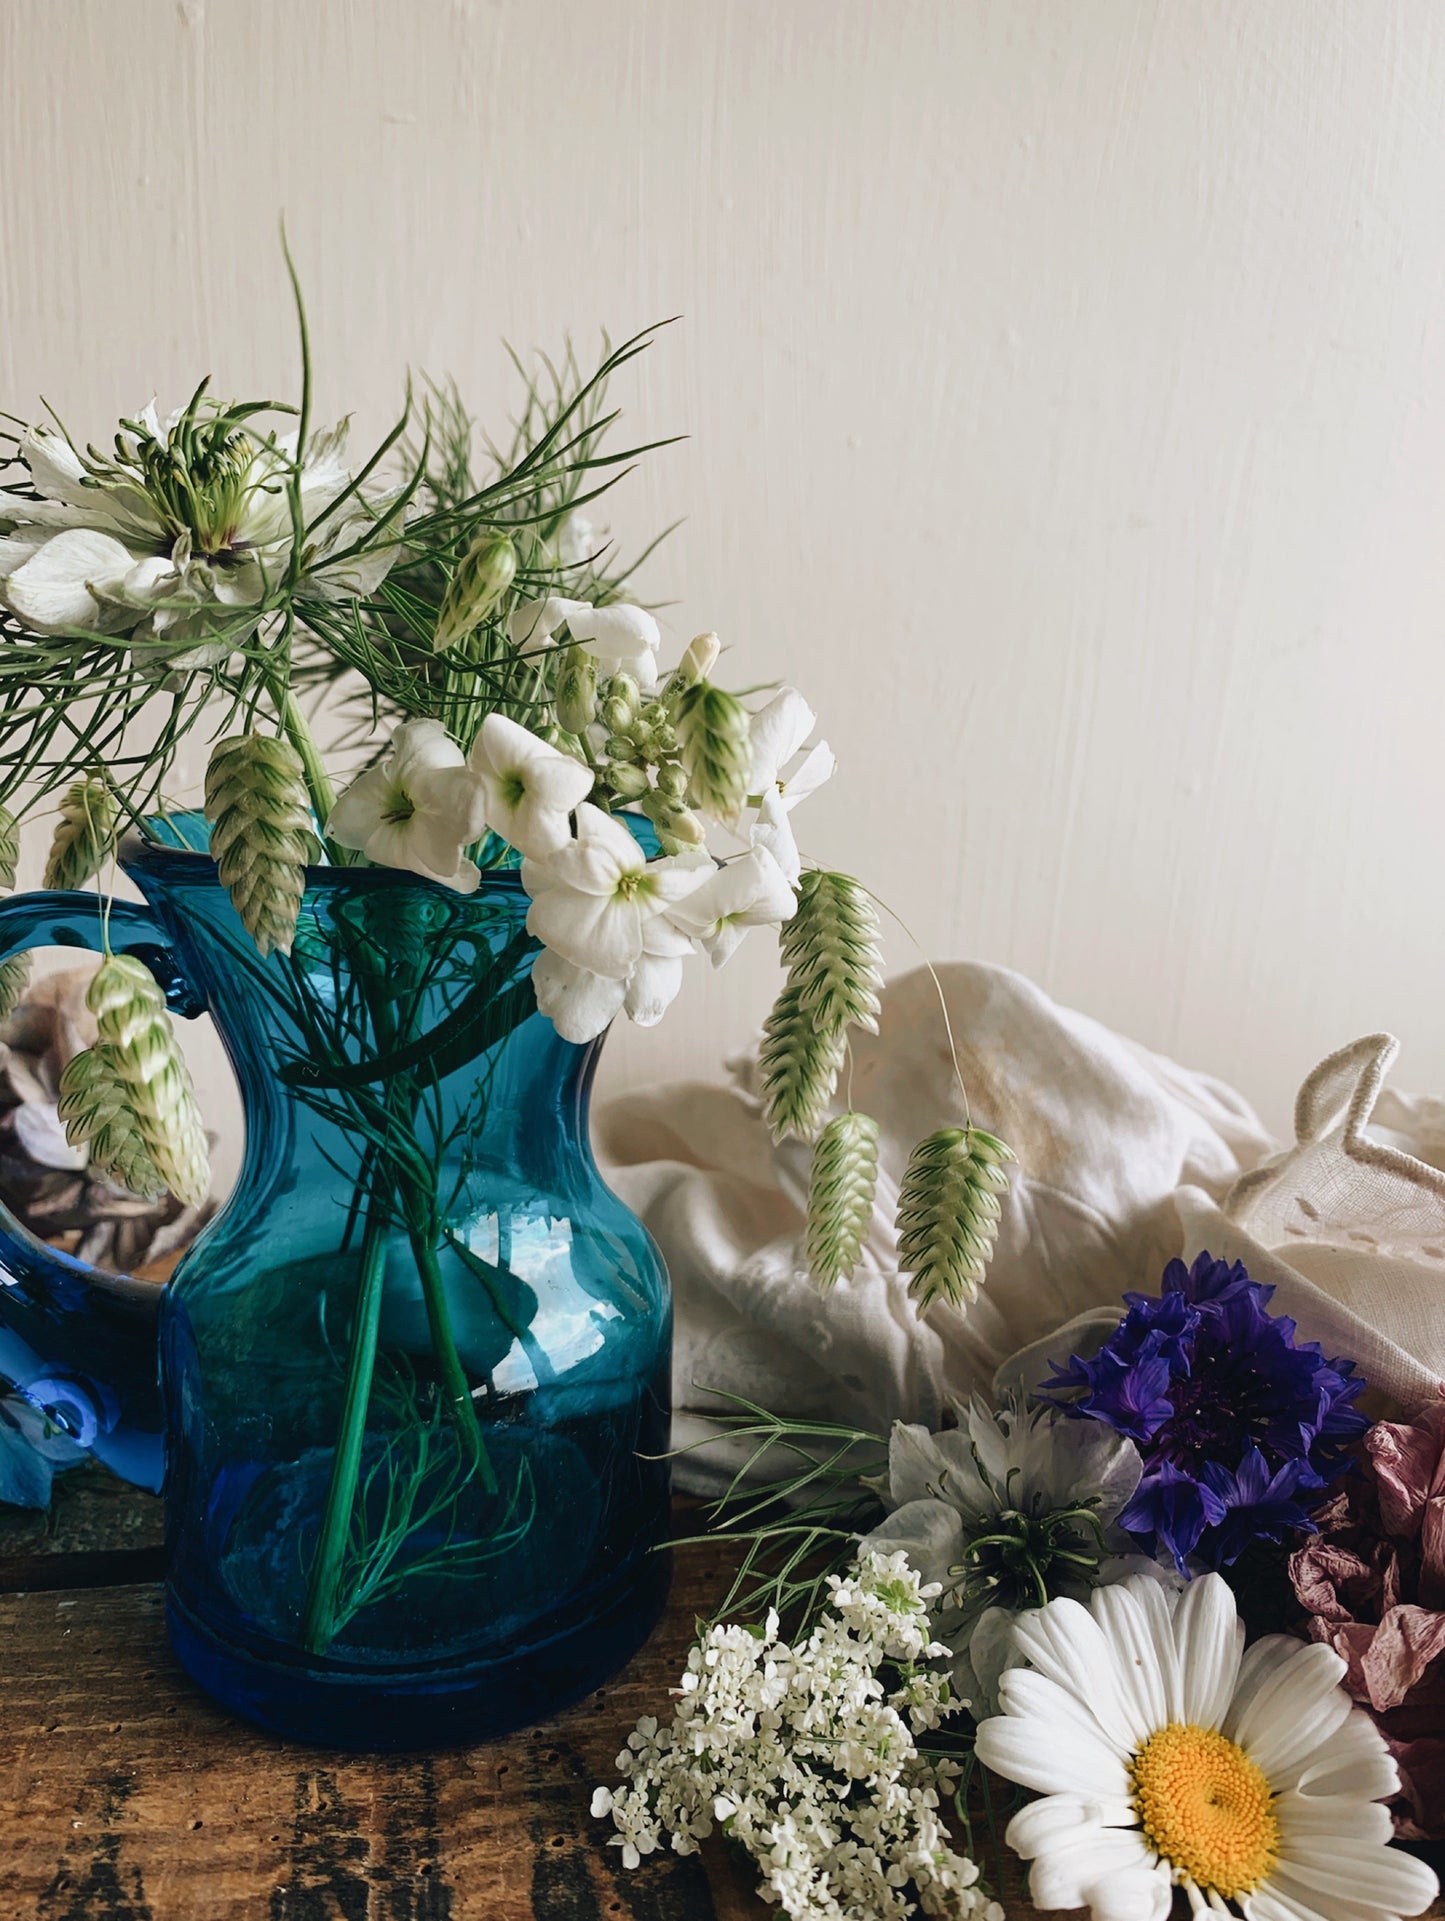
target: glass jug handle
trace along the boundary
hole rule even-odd
[[[163,1424],[158,1373],[159,1285],[103,1272],[39,1242],[0,1207],[0,1378],[14,1385],[61,1429],[128,1482],[158,1490],[163,1474]],[[0,900],[0,963],[38,945],[104,951],[102,899],[90,893],[42,891]],[[191,1018],[205,1006],[188,982],[167,937],[147,906],[114,900],[107,915],[111,951],[132,954],[151,970],[174,1012]]]

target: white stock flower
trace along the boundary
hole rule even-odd
[[[797,883],[801,863],[789,816],[799,803],[818,790],[834,773],[837,760],[825,741],[803,751],[817,719],[807,701],[796,688],[785,687],[751,719],[750,740],[752,755],[748,792],[756,799],[757,813],[751,840],[771,852],[789,881]]]
[[[526,927],[548,950],[533,967],[539,1005],[568,1040],[590,1040],[624,1009],[641,1025],[657,1021],[679,987],[683,959],[695,950],[694,941],[667,918],[671,909],[712,874],[712,862],[701,852],[648,862],[634,837],[616,820],[585,800],[576,809],[577,837],[545,859],[523,861],[522,881],[532,900]]]
[[[593,788],[593,774],[583,763],[553,747],[510,718],[495,713],[487,715],[469,753],[468,764],[480,779],[486,795],[486,819],[489,827],[525,856],[539,859],[556,852],[570,841],[570,814]]]
[[[162,425],[151,405],[119,440],[115,460],[102,462],[80,454],[63,435],[42,427],[25,430],[19,450],[37,498],[0,492],[0,519],[12,527],[0,541],[0,601],[32,631],[45,634],[85,631],[130,635],[153,646],[158,663],[184,656],[189,666],[214,665],[253,630],[264,602],[289,568],[294,535],[286,484],[294,461],[295,438],[260,436],[240,426],[205,462],[190,456],[178,423],[206,428],[218,411],[204,403]],[[325,521],[303,556],[303,591],[334,600],[373,591],[390,566],[395,550],[386,540],[329,566],[371,528],[384,503],[351,498]],[[352,478],[343,461],[344,426],[310,439],[300,478],[301,515],[307,524],[346,491]]]
[[[1032,1865],[1029,1893],[1039,1909],[1089,1907],[1095,1921],[1166,1921],[1176,1886],[1185,1889],[1193,1914],[1242,1915],[1249,1921],[1389,1921],[1423,1912],[1437,1893],[1436,1876],[1420,1861],[1387,1847],[1393,1824],[1383,1801],[1398,1791],[1398,1773],[1378,1731],[1340,1685],[1346,1664],[1330,1648],[1276,1634],[1244,1648],[1244,1629],[1227,1582],[1212,1572],[1175,1591],[1141,1578],[1095,1591],[1088,1607],[1062,1598],[1018,1621],[1013,1634],[1030,1666],[1006,1672],[999,1684],[1004,1713],[979,1726],[976,1753],[985,1766],[1041,1795],[1012,1819],[1005,1838]]]
[[[325,826],[325,834],[342,846],[362,851],[379,865],[411,871],[465,893],[475,891],[481,877],[474,863],[464,858],[464,850],[485,831],[485,794],[481,783],[439,721],[424,718],[399,725],[381,761],[358,777],[338,799]]]
[[[935,1612],[935,1628],[955,1652],[954,1683],[978,1715],[996,1710],[998,1678],[1015,1657],[1009,1632],[1022,1611],[1060,1594],[1084,1597],[1093,1582],[1113,1582],[1151,1566],[1113,1524],[1141,1478],[1142,1462],[1132,1442],[1098,1423],[1072,1419],[1053,1405],[1007,1401],[997,1412],[975,1396],[955,1427],[932,1434],[922,1426],[895,1423],[890,1436],[888,1476],[880,1491],[891,1512],[864,1540],[864,1547],[902,1549],[926,1581],[939,1583],[943,1597]]]
[[[733,955],[750,927],[781,924],[794,913],[797,894],[770,852],[757,846],[748,853],[717,868],[703,883],[668,911],[670,921],[700,943],[717,968]]]
[[[657,686],[657,653],[661,635],[654,616],[631,603],[615,603],[600,607],[555,595],[522,603],[513,611],[508,624],[509,637],[518,648],[534,650],[552,644],[559,629],[565,625],[572,640],[578,643],[594,658],[601,674],[629,673],[643,693],[651,693]]]

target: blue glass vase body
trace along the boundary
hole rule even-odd
[[[130,1479],[155,1479],[154,1429],[163,1423],[169,1632],[180,1661],[212,1696],[287,1737],[357,1749],[401,1748],[473,1741],[540,1719],[611,1674],[644,1638],[666,1598],[670,1309],[665,1272],[645,1229],[600,1180],[588,1146],[587,1105],[599,1045],[570,1046],[535,1009],[525,897],[515,872],[492,871],[469,898],[393,871],[310,869],[292,954],[260,958],[205,855],[181,850],[197,823],[180,824],[180,847],[128,842],[123,861],[148,905],[113,909],[110,945],[146,960],[178,1011],[212,1013],[242,1090],[247,1143],[235,1193],[185,1256],[159,1303],[159,1423],[154,1396],[156,1333],[137,1285],[99,1275],[10,1230],[0,1247],[0,1367]],[[37,894],[0,905],[0,955],[42,942],[100,946],[98,903],[88,895]]]

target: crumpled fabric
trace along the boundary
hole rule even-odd
[[[685,1083],[632,1093],[600,1108],[593,1133],[609,1181],[646,1222],[669,1264],[676,1300],[675,1445],[686,1447],[718,1431],[716,1389],[797,1418],[832,1420],[885,1435],[895,1419],[940,1428],[948,1405],[1003,1380],[1031,1386],[1074,1341],[1115,1321],[1126,1288],[1156,1289],[1166,1260],[1210,1250],[1278,1288],[1271,1310],[1295,1316],[1302,1336],[1357,1361],[1372,1385],[1371,1413],[1398,1412],[1425,1403],[1445,1373],[1445,1107],[1383,1089],[1397,1043],[1372,1035],[1329,1057],[1303,1083],[1292,1144],[1277,1144],[1239,1094],[1057,1004],[1021,975],[977,962],[902,976],[885,990],[879,1035],[855,1034],[851,1101],[881,1123],[878,1197],[858,1273],[822,1296],[807,1278],[803,1239],[809,1149],[798,1141],[774,1145],[761,1118],[755,1053],[731,1065],[728,1084]],[[938,1006],[942,990],[975,1123],[1004,1138],[1017,1154],[985,1289],[964,1313],[941,1302],[919,1315],[899,1274],[892,1219],[906,1154],[920,1135],[967,1118]],[[706,1492],[738,1462],[738,1450],[719,1446],[678,1461],[678,1484]]]

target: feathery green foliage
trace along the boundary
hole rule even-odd
[[[166,1188],[186,1205],[201,1205],[209,1190],[210,1176],[206,1138],[187,1067],[176,1042],[163,993],[147,969],[130,955],[110,955],[102,962],[87,992],[87,1004],[96,1017],[99,1036],[152,1165]]]
[[[819,1131],[834,1091],[845,1054],[843,1035],[829,1032],[803,1004],[799,987],[790,981],[781,991],[767,1020],[759,1056],[766,1120],[776,1140],[794,1137],[810,1141]]]
[[[92,1167],[130,1192],[148,1200],[158,1199],[165,1191],[131,1109],[127,1087],[118,1072],[109,1046],[101,1041],[74,1056],[61,1073],[58,1112],[71,1146],[88,1148]]]
[[[810,1274],[817,1285],[825,1289],[851,1274],[858,1261],[872,1214],[877,1179],[879,1130],[877,1121],[865,1114],[849,1110],[830,1119],[814,1146],[809,1185],[807,1217],[807,1255]]]
[[[779,946],[791,981],[797,985],[802,1006],[825,1028],[835,1033],[854,1025],[876,1034],[882,974],[878,919],[871,900],[859,882],[842,873],[812,869],[800,878],[797,909],[782,930]]]
[[[909,1291],[924,1310],[940,1297],[954,1307],[963,1307],[976,1296],[992,1252],[1001,1211],[998,1195],[1008,1187],[1005,1165],[1015,1158],[1002,1141],[978,1128],[949,1127],[924,1137],[911,1152],[900,1191],[897,1216],[900,1267],[913,1276]]]
[[[288,740],[252,733],[221,740],[212,752],[205,781],[205,814],[211,825],[211,851],[238,914],[263,956],[274,950],[289,954],[305,884],[304,869],[315,845],[302,759]]]
[[[48,889],[72,890],[80,887],[93,878],[114,847],[118,814],[115,798],[104,780],[92,777],[75,783],[63,797],[42,883]]]

